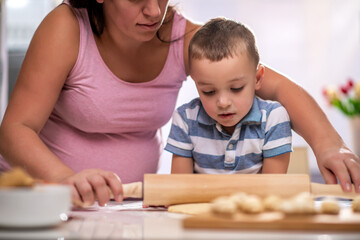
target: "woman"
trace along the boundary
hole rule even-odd
[[[72,186],[74,200],[82,201],[87,204],[92,204],[96,198],[101,206],[110,200],[109,187],[118,202],[122,200],[122,182],[141,180],[144,173],[155,172],[161,151],[160,127],[168,121],[174,109],[177,95],[182,83],[188,74],[188,44],[193,34],[199,27],[184,18],[168,6],[168,0],[71,0],[72,7],[67,3],[56,8],[44,19],[35,33],[27,53],[0,129],[0,153],[12,167],[18,165],[25,167],[32,176],[50,181],[65,183]],[[345,145],[314,100],[302,89],[285,77],[268,68],[265,73],[261,90],[257,93],[260,97],[281,102],[288,111],[295,131],[305,138],[314,151],[317,158],[320,170],[327,183],[335,183],[337,176],[344,190],[349,190],[351,176],[359,192],[360,178],[360,160]],[[9,168],[7,164],[3,162],[3,168]]]

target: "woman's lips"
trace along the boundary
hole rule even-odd
[[[157,29],[157,28],[159,24],[159,22],[154,22],[156,23],[142,24],[138,23],[137,25],[142,28],[146,30],[153,30]]]

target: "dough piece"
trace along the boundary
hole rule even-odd
[[[243,204],[245,200],[248,196],[246,193],[243,192],[239,192],[234,194],[229,197],[230,199],[230,200],[234,201],[235,205],[236,205],[238,210],[242,211],[243,208]]]
[[[267,211],[275,211],[279,210],[282,202],[282,200],[279,196],[275,195],[268,195],[263,201],[264,209]]]
[[[295,197],[293,200],[297,211],[297,213],[304,214],[312,214],[316,213],[314,200],[311,194],[307,192],[303,192],[296,196]]]
[[[312,195],[308,192],[302,192],[298,194],[293,197],[294,200],[312,201],[313,201],[313,199]]]
[[[358,196],[354,198],[352,204],[352,210],[355,212],[360,212],[360,196]]]
[[[280,208],[284,213],[291,214],[312,214],[316,213],[314,201],[312,197],[309,192],[305,192],[297,195],[293,198],[288,200],[284,200]]]
[[[296,211],[296,207],[293,201],[291,200],[283,200],[279,208],[280,210],[281,211],[287,214],[294,214]]]
[[[340,211],[340,207],[338,203],[335,199],[331,199],[329,198],[324,200],[321,205],[320,212],[324,214],[333,214],[335,215],[339,213]]]
[[[247,197],[242,204],[242,211],[246,213],[260,213],[264,211],[264,207],[262,202],[260,198],[259,197],[254,195],[251,195]]]
[[[192,203],[190,204],[183,204],[173,205],[168,207],[168,212],[177,213],[187,214],[192,215],[196,215],[205,213],[209,213],[211,210],[211,203]]]
[[[35,184],[35,180],[26,173],[24,169],[18,168],[14,168],[10,170],[1,174],[0,177],[0,187],[30,187],[34,185]]]
[[[236,213],[237,207],[234,201],[232,200],[228,197],[218,197],[212,202],[211,209],[213,213],[223,215],[230,216]]]

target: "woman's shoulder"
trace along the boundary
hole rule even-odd
[[[79,26],[78,21],[71,7],[65,4],[61,4],[53,10],[45,17],[40,26],[48,27],[54,31],[64,31],[64,33],[72,33],[72,35],[75,35],[79,33]]]
[[[48,68],[53,67],[55,69],[60,69],[63,71],[70,71],[75,63],[78,55],[80,35],[79,34],[79,25],[75,16],[70,7],[64,4],[61,4],[49,13],[43,20],[35,32],[28,49],[27,56],[32,59],[42,59],[41,62],[47,62]],[[60,58],[62,61],[58,62]]]
[[[71,7],[65,4],[61,4],[49,13],[43,20],[39,26],[35,33],[32,41],[41,41],[44,48],[52,48],[53,51],[70,51],[74,53],[74,57],[76,58],[79,49],[80,33],[79,24],[77,19]],[[47,46],[44,44],[49,44]]]

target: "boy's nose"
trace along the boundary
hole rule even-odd
[[[228,96],[224,95],[220,95],[217,102],[218,107],[222,108],[226,108],[230,106],[231,104],[231,100]]]
[[[143,13],[148,16],[151,17],[159,17],[161,13],[161,11],[158,0],[147,0],[145,5],[143,9]]]

